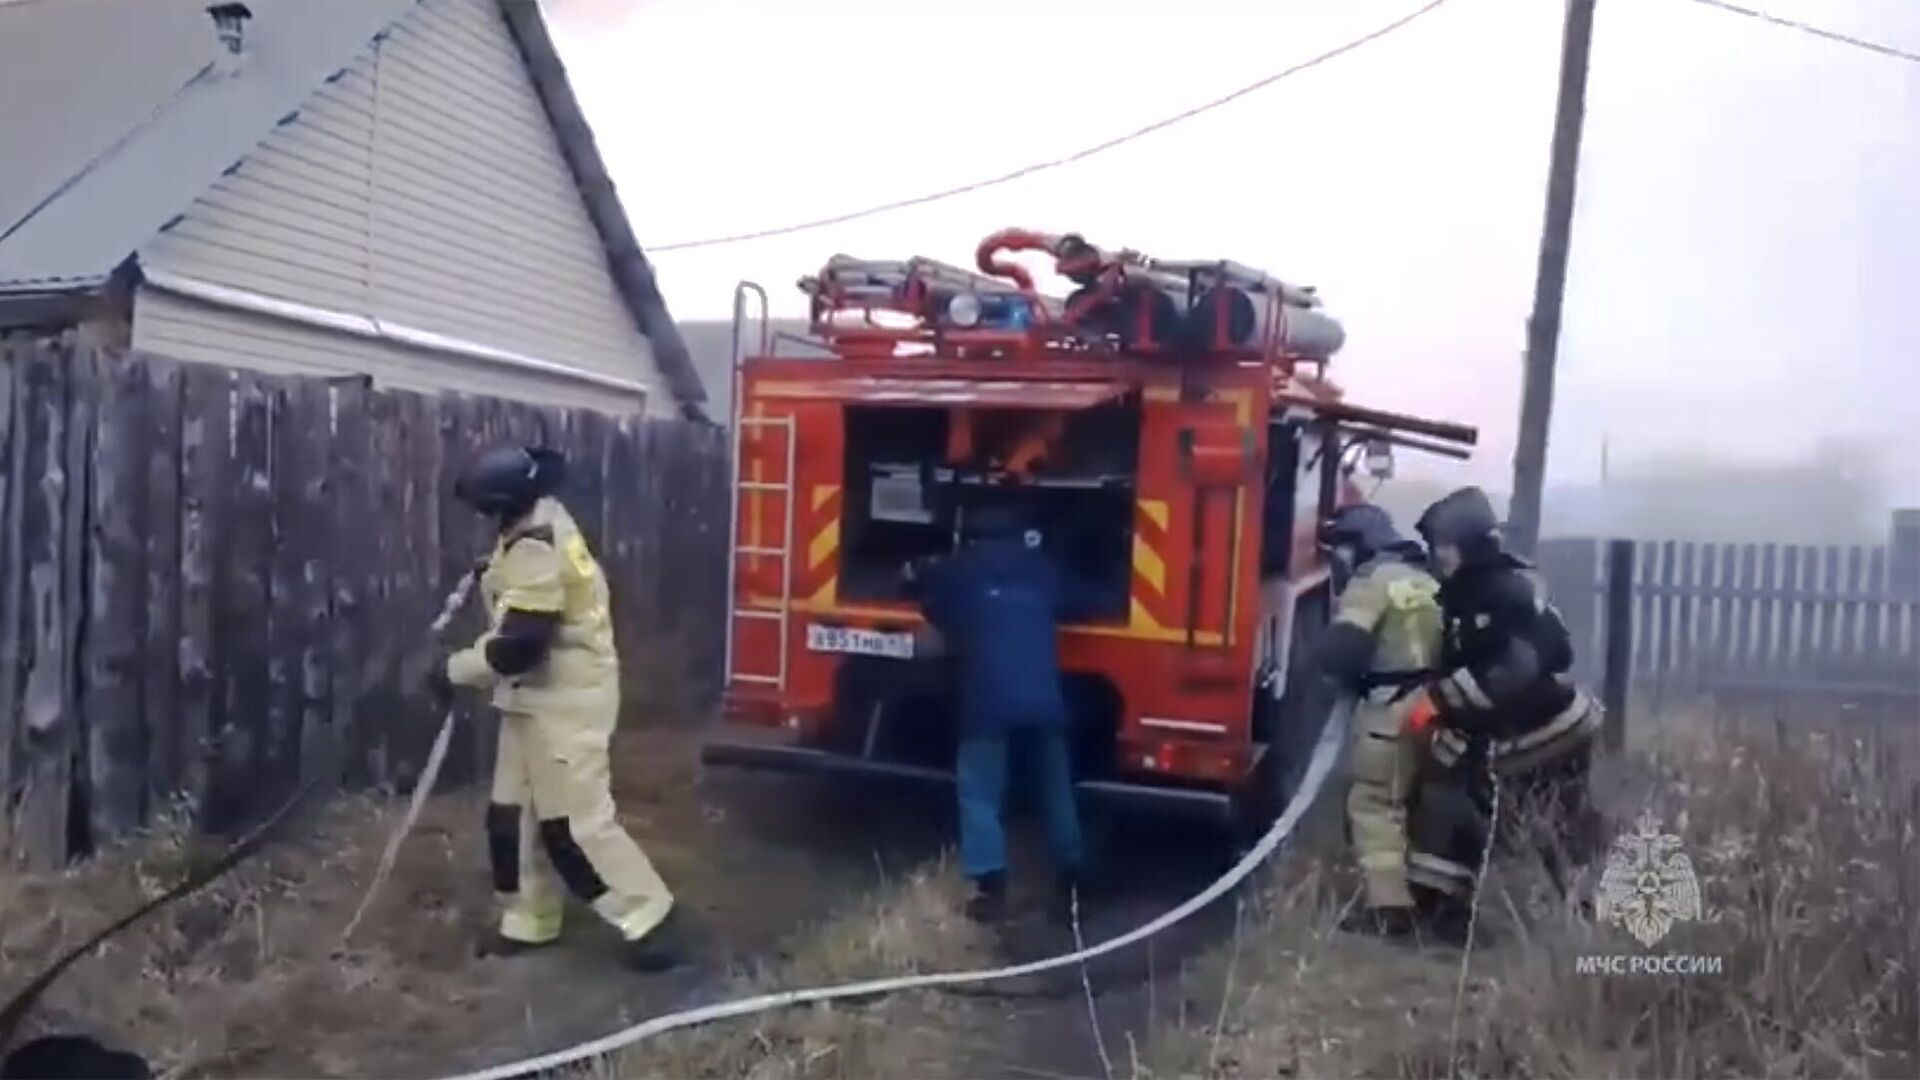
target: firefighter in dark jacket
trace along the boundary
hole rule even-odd
[[[1409,722],[1421,689],[1438,660],[1441,626],[1437,583],[1428,571],[1421,546],[1400,536],[1385,510],[1364,504],[1338,510],[1321,531],[1321,544],[1331,554],[1341,586],[1334,618],[1316,648],[1317,668],[1354,699],[1347,812],[1349,831],[1363,878],[1364,904],[1340,923],[1343,930],[1397,937],[1414,930],[1414,903],[1407,879],[1407,805],[1414,788],[1421,758],[1419,734]]]
[[[1407,870],[1433,930],[1443,940],[1462,940],[1469,922],[1471,897],[1497,827],[1502,842],[1530,841],[1551,872],[1561,874],[1562,854],[1583,862],[1590,850],[1594,821],[1587,791],[1593,743],[1601,723],[1601,706],[1568,676],[1574,658],[1570,635],[1532,564],[1504,550],[1494,509],[1483,491],[1468,486],[1429,506],[1417,524],[1442,581],[1443,634],[1440,670],[1425,692],[1435,715],[1430,768],[1418,791]]]
[[[1007,860],[1006,839],[1001,817],[1008,784],[1010,739],[1024,738],[1032,744],[1039,788],[1037,794],[1059,874],[1057,902],[1065,902],[1084,878],[1085,850],[1076,806],[1067,735],[1069,718],[1056,642],[1056,625],[1078,613],[1074,589],[1039,548],[1040,536],[1010,511],[988,507],[970,516],[967,544],[949,559],[908,567],[924,613],[958,663],[959,731],[956,767],[961,863],[974,888],[966,913],[978,921],[992,921],[1004,914]]]
[[[607,582],[573,518],[556,497],[565,461],[553,451],[507,447],[486,451],[455,487],[457,497],[498,524],[499,535],[480,582],[491,626],[475,643],[432,666],[428,687],[444,705],[459,686],[488,691],[501,716],[497,760],[486,826],[494,883],[502,908],[497,934],[483,947],[487,953],[508,954],[552,943],[560,936],[563,910],[562,884],[622,935],[627,962],[643,971],[659,971],[679,962],[673,926],[674,898],[640,847],[621,826],[609,788],[609,745],[619,714],[620,681]]]

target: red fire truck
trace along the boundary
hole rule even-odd
[[[1078,236],[1007,230],[988,237],[976,252],[977,271],[920,258],[881,262],[836,256],[799,286],[811,299],[811,337],[786,346],[767,330],[765,292],[746,282],[736,294],[733,428],[735,484],[723,717],[703,746],[707,762],[936,781],[950,779],[954,717],[948,661],[929,648],[901,568],[954,549],[969,514],[989,505],[1014,508],[1033,525],[1029,538],[1106,599],[1095,618],[1061,629],[1060,649],[1075,717],[1074,751],[1082,796],[1256,823],[1289,791],[1332,701],[1320,680],[1298,674],[1305,647],[1329,615],[1329,573],[1313,540],[1319,522],[1356,492],[1353,472],[1389,473],[1394,445],[1465,458],[1474,429],[1361,407],[1345,400],[1325,371],[1345,336],[1314,292],[1230,261],[1174,262],[1096,247]],[[1042,252],[1075,288],[1065,299],[1042,294],[1013,253]],[[759,331],[749,343],[747,299],[758,296]]]

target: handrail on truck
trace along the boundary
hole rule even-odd
[[[723,637],[723,680],[731,682],[735,625],[734,612],[738,551],[738,515],[740,469],[743,444],[741,365],[742,361],[741,338],[742,324],[746,315],[746,298],[750,293],[758,297],[761,323],[761,353],[768,352],[768,337],[771,327],[768,296],[764,288],[755,282],[743,280],[736,284],[733,297],[730,369],[729,425],[733,436],[729,464],[728,560],[724,603],[728,612]]]

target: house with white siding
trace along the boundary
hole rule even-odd
[[[375,384],[424,391],[451,389],[523,400],[660,416],[702,416],[703,385],[654,282],[534,0],[255,0],[249,5],[198,0],[0,0],[0,334],[77,332],[96,341],[185,360],[283,373],[371,377]]]

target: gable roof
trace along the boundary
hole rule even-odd
[[[0,170],[0,296],[88,291],[101,287],[128,259],[279,125],[290,121],[323,82],[343,71],[380,34],[420,0],[271,0],[246,27],[246,56],[236,74],[215,66],[213,26],[201,0],[16,0],[0,4],[0,144],[9,148],[7,170]],[[707,396],[622,207],[535,0],[498,0],[605,251],[618,293],[652,348],[669,390],[684,409],[694,413]]]

